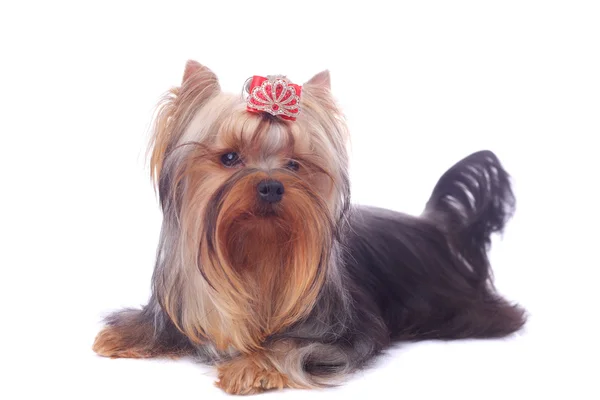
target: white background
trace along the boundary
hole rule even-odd
[[[188,2],[2,2],[0,9],[0,101],[1,239],[0,399],[205,399],[226,397],[212,383],[216,376],[211,369],[185,361],[111,360],[98,357],[90,350],[102,316],[116,308],[141,305],[147,299],[161,217],[143,159],[151,116],[160,94],[180,81],[186,59],[195,59],[215,70],[225,90],[239,92],[245,79],[254,74],[284,73],[299,84],[326,67],[332,71],[333,90],[347,114],[353,137],[352,178],[354,201],[419,214],[438,177],[457,160],[484,147],[495,151],[513,177],[519,207],[504,236],[495,238],[491,255],[500,292],[527,307],[531,317],[524,332],[498,341],[429,342],[395,347],[340,389],[270,393],[266,398],[291,398],[496,399],[540,399],[553,394],[565,399],[598,399],[598,226],[600,103],[600,14],[597,1],[446,1],[333,3],[324,1],[233,2]]]

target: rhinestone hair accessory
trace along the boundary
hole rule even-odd
[[[263,77],[259,76],[253,76],[246,85],[246,92],[249,94],[246,100],[248,111],[258,113],[265,112],[283,119],[294,121],[300,110],[300,104],[301,86],[292,83],[285,77],[281,75]]]

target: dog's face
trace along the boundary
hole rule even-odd
[[[322,72],[303,85],[300,114],[294,122],[269,115],[247,112],[244,97],[221,92],[216,76],[209,69],[194,62],[188,62],[181,87],[171,91],[158,117],[153,141],[152,170],[157,181],[167,227],[179,238],[176,244],[182,261],[176,264],[188,274],[200,273],[211,303],[229,319],[249,319],[257,342],[270,332],[294,322],[309,310],[326,275],[330,252],[337,227],[348,204],[349,190],[347,172],[346,125],[330,93],[329,73]],[[207,335],[204,326],[194,328],[200,335]],[[224,343],[235,339],[224,339]]]

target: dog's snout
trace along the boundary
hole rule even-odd
[[[284,186],[280,181],[276,180],[268,179],[270,180],[263,180],[257,185],[257,189],[260,199],[266,202],[271,203],[275,203],[281,201],[284,193]]]

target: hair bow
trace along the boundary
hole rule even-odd
[[[251,112],[265,112],[283,119],[294,121],[300,110],[300,104],[301,86],[291,83],[288,79],[281,75],[264,77],[260,76],[253,76],[246,88],[248,95],[247,100],[247,109]]]

